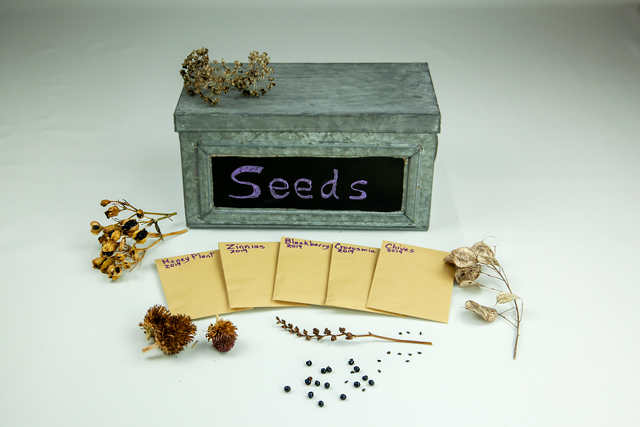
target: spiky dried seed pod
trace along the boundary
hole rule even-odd
[[[465,308],[476,313],[483,319],[488,322],[492,322],[497,318],[498,314],[496,310],[490,307],[486,307],[479,304],[471,300],[470,300],[465,303]]]
[[[237,332],[236,334],[237,327],[230,321],[222,319],[218,319],[215,324],[210,324],[206,336],[209,341],[211,341],[214,348],[221,352],[227,352],[232,349],[237,339]]]
[[[145,331],[147,339],[155,338],[156,330],[165,326],[167,320],[171,315],[170,311],[165,307],[161,305],[157,304],[149,308],[143,320],[139,325],[141,329]]]
[[[156,329],[155,334],[155,341],[154,345],[161,349],[165,354],[169,355],[176,354],[183,350],[195,337],[197,329],[190,316],[182,314],[176,314],[168,317],[164,326]]]
[[[479,265],[474,265],[474,266],[462,268],[457,268],[454,277],[456,282],[460,284],[465,281],[474,281],[480,276],[482,267]]]

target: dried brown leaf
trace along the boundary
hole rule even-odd
[[[470,300],[465,303],[465,308],[476,313],[483,319],[488,322],[492,322],[497,318],[498,314],[496,310],[490,307],[486,307],[479,304],[471,300]]]

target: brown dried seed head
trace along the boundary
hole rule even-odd
[[[101,201],[100,204],[102,207],[106,207],[110,202],[111,204],[111,201],[105,199]]]
[[[103,228],[100,224],[100,223],[96,221],[92,221],[90,224],[91,228],[91,233],[95,235],[97,235],[101,232]]]
[[[105,211],[105,215],[107,218],[111,218],[116,216],[119,214],[120,210],[117,206],[111,206]]]
[[[208,340],[211,341],[214,348],[221,352],[227,352],[232,349],[237,339],[237,327],[230,321],[222,319],[218,319],[215,324],[211,324],[209,327],[206,335]]]
[[[481,318],[488,322],[492,322],[497,318],[498,314],[496,310],[492,308],[483,306],[471,300],[470,300],[465,303],[465,308],[478,314]]]
[[[109,257],[101,264],[100,269],[101,272],[107,274],[107,269],[112,265],[115,263],[115,259],[113,257]]]
[[[476,280],[480,276],[482,267],[479,264],[474,266],[461,268],[457,268],[455,272],[454,278],[457,283],[462,283],[463,281]]]
[[[191,320],[190,316],[182,314],[178,314],[169,316],[164,326],[157,328],[155,332],[155,343],[165,354],[169,355],[178,353],[194,339],[197,328]]]
[[[93,258],[92,265],[93,263],[93,268],[100,268],[102,264],[107,258],[102,256],[94,259]]]

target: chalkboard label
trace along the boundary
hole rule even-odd
[[[402,207],[404,172],[404,158],[384,157],[334,158],[302,157],[249,157],[215,156],[211,158],[214,207],[245,208],[332,210],[386,212],[400,211]]]

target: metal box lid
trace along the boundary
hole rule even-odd
[[[276,85],[270,92],[258,98],[246,97],[236,91],[221,95],[221,102],[215,107],[202,101],[198,96],[190,96],[183,90],[174,113],[175,128],[176,132],[191,131],[270,131],[416,133],[439,133],[441,116],[427,63],[272,63]]]

